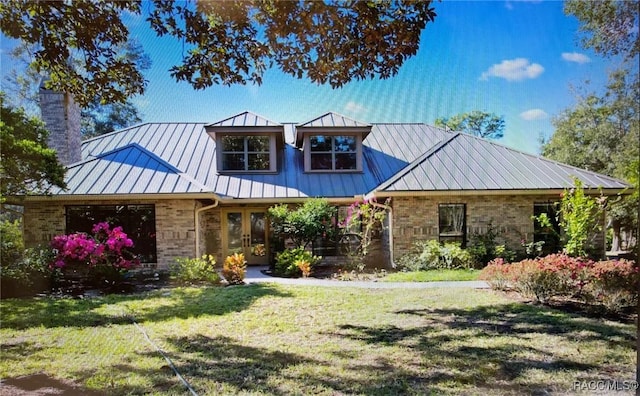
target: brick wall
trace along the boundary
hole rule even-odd
[[[532,241],[534,228],[532,217],[533,213],[533,206],[535,202],[550,202],[560,198],[556,196],[513,195],[479,196],[452,196],[435,197],[394,197],[392,201],[393,216],[394,259],[398,258],[410,250],[416,241],[434,239],[438,239],[438,205],[449,203],[466,203],[467,240],[474,233],[486,233],[490,224],[497,230],[502,232],[500,242],[513,249],[521,248],[521,240]],[[597,246],[603,246],[603,236],[599,234]]]
[[[71,95],[44,89],[41,89],[39,94],[41,113],[43,119],[49,132],[48,143],[49,147],[55,149],[58,157],[62,164],[67,165],[81,160],[81,135],[80,131],[81,113],[80,107],[75,103]]]
[[[195,257],[195,233],[194,212],[197,203],[193,200],[170,200],[154,201],[142,200],[140,201],[75,201],[66,203],[68,205],[99,205],[132,204],[155,204],[156,226],[156,237],[158,268],[165,268],[178,257]],[[65,233],[65,203],[53,202],[26,202],[24,208],[24,237],[26,246],[35,246],[41,244],[48,244],[54,236]]]

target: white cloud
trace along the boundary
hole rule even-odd
[[[530,63],[528,59],[524,58],[517,58],[512,60],[503,60],[501,63],[492,65],[488,70],[482,73],[480,80],[487,80],[491,77],[496,77],[503,78],[509,81],[517,81],[525,79],[532,79],[537,77],[545,70],[540,64],[534,63]]]
[[[549,116],[548,115],[544,110],[540,109],[531,109],[523,112],[519,114],[521,118],[527,121],[540,120],[545,119]]]
[[[575,52],[569,53],[564,52],[566,53],[562,53],[562,59],[566,61],[573,62],[581,64],[587,63],[591,61],[591,59],[587,56],[583,54]]]
[[[344,109],[346,112],[357,113],[361,113],[367,110],[366,109],[363,105],[362,105],[353,101],[349,101],[345,106]]]

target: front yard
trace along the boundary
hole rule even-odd
[[[583,317],[540,306],[513,302],[500,293],[487,290],[459,289],[392,289],[379,290],[268,285],[226,287],[162,289],[135,296],[110,296],[86,299],[54,299],[6,300],[1,302],[0,377],[4,379],[40,373],[67,383],[71,381],[82,388],[112,394],[186,394],[183,386],[161,355],[149,344],[131,319],[135,319],[154,342],[168,354],[176,368],[198,394],[380,394],[525,394],[572,393],[577,381],[608,380],[632,380],[635,375],[635,325]]]

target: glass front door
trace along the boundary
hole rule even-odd
[[[225,256],[236,253],[243,253],[248,264],[251,265],[264,265],[268,264],[268,257],[267,250],[268,244],[267,235],[266,214],[263,210],[255,209],[239,209],[225,211],[223,217],[223,232],[225,236],[223,253]]]

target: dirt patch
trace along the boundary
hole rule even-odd
[[[79,386],[73,382],[68,380],[62,380],[51,377],[44,373],[5,379],[0,382],[0,395],[5,396],[40,396],[49,395],[80,396],[85,395],[92,396],[100,396],[105,394],[95,391],[86,389]]]

